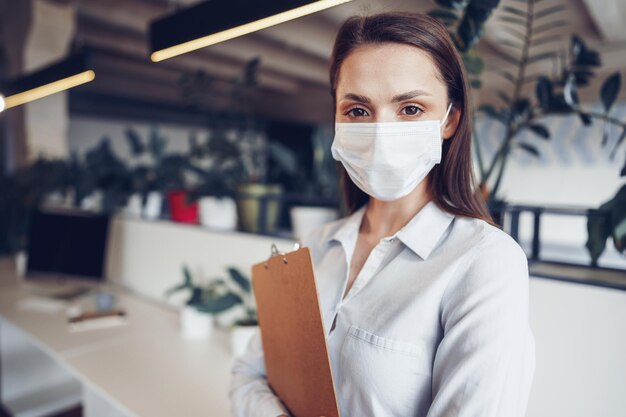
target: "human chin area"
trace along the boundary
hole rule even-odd
[[[514,417],[626,416],[626,359],[626,114],[626,2],[619,0],[0,0],[0,417],[233,417],[256,416],[427,417],[475,416],[469,386],[487,390],[503,404],[528,395],[527,408]],[[463,382],[444,341],[439,350],[428,344],[439,335],[443,342],[451,321],[469,322],[492,305],[489,298],[515,291],[502,283],[481,292],[473,272],[505,271],[511,258],[495,256],[478,269],[469,266],[486,251],[498,251],[467,231],[463,243],[456,240],[477,218],[454,202],[485,212],[480,224],[509,236],[503,246],[521,248],[517,271],[529,272],[518,297],[529,302],[518,321],[528,320],[536,354],[532,378],[512,390],[489,385],[481,375],[502,373],[528,364],[488,361],[503,352],[471,356],[464,348],[500,335],[487,325],[456,344],[462,370],[468,371],[480,356],[486,362]],[[415,14],[436,20],[460,58],[459,80],[448,77],[455,67],[433,51],[407,58],[408,47],[385,50],[384,30]],[[380,37],[361,42],[340,30],[352,18],[388,13],[379,26],[359,28]],[[366,237],[381,224],[398,227],[375,241]],[[397,223],[414,201],[423,200],[411,221]],[[465,400],[445,390],[445,384],[467,386]],[[435,292],[446,300],[458,300],[458,310],[432,302]],[[461,181],[474,184],[471,196],[454,186]],[[510,311],[493,307],[493,324]],[[410,327],[400,327],[396,319],[413,314]],[[470,296],[460,298],[454,279]],[[425,317],[428,304],[439,316]],[[376,62],[378,56],[403,65]]]

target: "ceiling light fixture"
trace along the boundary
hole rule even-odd
[[[39,70],[33,73],[8,82],[2,85],[0,89],[5,96],[4,100],[6,109],[22,105],[65,90],[90,82],[95,79],[95,73],[91,67],[91,60],[88,51],[82,51],[63,60]]]
[[[170,15],[152,22],[150,26],[151,60],[157,62],[247,34],[332,7],[351,1],[352,0],[322,0],[314,1],[290,0],[251,0],[209,0]]]

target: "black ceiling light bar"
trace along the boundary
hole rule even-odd
[[[151,60],[157,62],[269,27],[351,1],[352,0],[320,0],[314,1],[292,0],[209,0],[182,10],[178,11],[171,15],[153,21],[150,26]]]
[[[92,81],[96,76],[91,64],[91,53],[86,49],[71,55],[67,58],[22,77],[0,84],[0,91],[4,97],[5,105],[7,109],[21,105],[80,85]]]

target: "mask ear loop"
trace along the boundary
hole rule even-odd
[[[450,103],[447,110],[445,115],[443,119],[440,123],[440,127],[443,126],[446,121],[452,107],[452,103]]]

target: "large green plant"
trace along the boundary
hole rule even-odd
[[[475,137],[474,146],[480,174],[480,187],[486,189],[488,183],[495,175],[495,181],[489,195],[491,202],[496,201],[509,156],[513,150],[519,149],[535,156],[540,156],[540,148],[521,140],[519,134],[525,130],[546,141],[552,136],[548,128],[541,120],[547,116],[577,114],[583,126],[591,126],[596,120],[604,123],[602,146],[609,146],[611,131],[616,132],[617,137],[610,152],[611,160],[615,157],[626,140],[626,122],[614,116],[614,107],[621,88],[621,77],[619,73],[612,74],[604,80],[600,89],[599,98],[603,108],[599,111],[582,106],[578,97],[578,88],[588,86],[595,75],[594,70],[601,66],[600,55],[588,46],[580,36],[572,35],[568,48],[563,49],[562,37],[550,31],[556,28],[567,26],[568,22],[560,16],[565,5],[543,5],[541,0],[515,0],[516,4],[501,7],[501,20],[510,39],[498,42],[509,50],[498,54],[503,64],[488,68],[505,80],[509,89],[496,91],[500,101],[498,105],[482,104],[477,111],[503,124],[504,134],[498,149],[489,161],[481,150],[479,138]],[[478,13],[479,21],[469,24],[470,30],[464,29],[469,21],[465,16],[479,4],[483,11],[490,6],[497,6],[497,2],[481,1],[458,1],[435,1],[442,7],[430,14],[442,19],[449,26],[457,47],[464,56],[468,72],[476,76],[483,68],[481,60],[467,59],[467,45],[474,45],[480,35],[480,29],[490,13]],[[624,201],[626,191],[623,186],[614,197],[598,209],[605,217],[590,216],[587,224],[589,233],[587,244],[594,266],[605,247],[607,238],[612,235],[616,249],[624,252],[626,235],[626,205]],[[529,68],[532,64],[548,61],[552,68],[551,74],[529,73]],[[528,84],[533,86],[534,96],[526,93]],[[626,177],[626,161],[619,174]],[[473,34],[461,42],[462,34]],[[481,84],[473,82],[472,86],[477,87]]]

